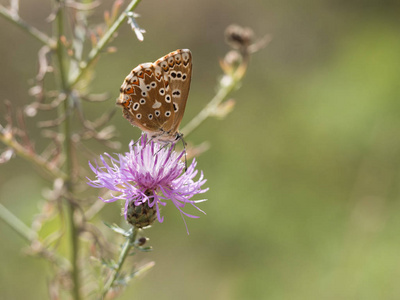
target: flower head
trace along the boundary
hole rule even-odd
[[[184,150],[179,154],[173,150],[173,144],[170,148],[148,140],[146,135],[142,135],[141,139],[135,143],[132,141],[129,146],[129,152],[122,154],[117,154],[117,157],[113,157],[105,152],[105,156],[109,158],[110,162],[107,162],[103,156],[100,156],[101,166],[96,162],[94,166],[89,162],[90,167],[96,176],[95,180],[88,179],[88,184],[93,187],[100,188],[105,188],[118,193],[110,195],[112,196],[108,199],[99,198],[105,202],[113,202],[117,200],[125,200],[124,216],[128,221],[134,219],[132,224],[139,227],[137,212],[145,211],[153,221],[156,212],[159,222],[163,222],[163,218],[160,214],[160,205],[165,206],[170,200],[180,212],[182,214],[192,218],[197,218],[199,217],[182,212],[182,208],[188,203],[203,213],[195,204],[206,200],[190,200],[195,194],[205,193],[208,189],[201,189],[202,185],[206,182],[202,173],[197,181],[193,180],[199,171],[195,169],[197,164],[195,158],[185,172],[185,165],[181,160],[184,154]],[[150,220],[147,225],[151,224]]]

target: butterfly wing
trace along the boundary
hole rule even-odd
[[[132,70],[123,83],[120,90],[120,96],[117,100],[117,104],[123,108],[123,116],[133,125],[148,133],[153,137],[158,137],[163,136],[163,140],[168,141],[172,141],[175,139],[179,125],[182,119],[185,108],[190,86],[191,74],[191,51],[184,49],[172,52],[153,63],[147,63],[141,64]]]
[[[168,126],[168,122],[172,124],[172,115],[173,107],[172,103],[165,102],[166,97],[165,84],[161,69],[152,63],[145,63],[136,67],[126,78],[120,89],[120,96],[117,101],[117,105],[120,105],[123,109],[123,115],[133,125],[138,127],[143,131],[157,134],[163,131],[164,127]]]
[[[176,133],[182,120],[190,88],[192,68],[192,56],[190,50],[186,49],[180,49],[182,50],[177,50],[169,54],[155,62],[155,66],[160,66],[163,71],[164,80],[167,84],[166,90],[172,99],[173,117],[173,121],[170,128],[168,128],[171,133]]]

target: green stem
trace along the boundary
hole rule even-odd
[[[95,47],[91,49],[88,55],[86,62],[80,62],[80,68],[70,79],[69,84],[72,88],[81,78],[89,68],[95,61],[96,59],[107,44],[114,34],[122,24],[126,20],[127,16],[126,12],[132,12],[141,1],[142,0],[132,0],[129,4],[126,9],[118,18],[99,41]]]
[[[13,214],[5,207],[0,203],[0,218],[7,224],[16,232],[23,238],[28,241],[31,242],[37,239],[37,233],[29,227],[23,223],[20,219]]]
[[[24,223],[16,216],[0,203],[0,218],[12,229],[28,242],[32,244],[35,250],[40,254],[52,262],[66,269],[69,267],[69,263],[64,257],[60,256],[56,253],[49,250],[39,241],[37,232],[33,230]]]
[[[137,228],[132,227],[129,232],[129,234],[126,238],[126,240],[121,250],[121,251],[117,265],[116,265],[110,278],[106,284],[103,290],[103,299],[107,295],[108,291],[112,288],[115,281],[118,277],[120,275],[120,271],[126,258],[128,255],[132,246],[133,246],[138,232]]]
[[[67,209],[66,211],[69,229],[70,243],[71,280],[73,284],[72,291],[73,300],[80,300],[80,286],[78,260],[79,241],[78,236],[78,230],[74,218],[75,208],[70,198],[73,194],[73,184],[72,180],[73,172],[73,167],[71,131],[71,117],[69,103],[69,99],[70,87],[67,80],[67,72],[64,59],[64,50],[61,38],[63,35],[64,20],[63,16],[64,10],[64,5],[63,0],[57,0],[59,6],[56,19],[57,45],[56,54],[58,62],[61,85],[62,92],[66,93],[67,98],[60,110],[59,115],[65,115],[65,119],[62,130],[64,134],[63,148],[64,152],[65,160],[64,170],[67,175],[64,183],[66,191],[67,197],[65,197],[65,201]]]
[[[16,14],[12,13],[11,11],[0,5],[0,15],[4,17],[7,20],[18,26],[33,37],[37,39],[37,40],[53,49],[55,49],[56,45],[55,41],[45,34],[34,27],[27,23],[23,20]]]
[[[52,177],[55,178],[60,178],[65,179],[67,175],[56,167],[51,166],[45,159],[38,155],[28,150],[20,144],[14,139],[10,136],[0,134],[0,141],[9,147],[10,147],[15,151],[17,155],[34,164],[39,167]]]
[[[181,131],[185,137],[195,129],[211,115],[214,113],[218,106],[236,87],[243,77],[245,73],[245,66],[241,66],[236,70],[234,74],[230,75],[225,75],[220,83],[220,88],[217,93],[207,105],[187,124],[183,127]],[[228,77],[228,83],[222,82],[227,79]]]

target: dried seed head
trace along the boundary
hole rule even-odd
[[[226,41],[232,48],[236,49],[245,50],[252,43],[254,36],[252,29],[245,27],[237,26],[239,25],[232,25],[228,26],[225,32]]]

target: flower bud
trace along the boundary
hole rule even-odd
[[[136,201],[131,201],[128,205],[127,214],[127,222],[137,228],[141,228],[149,226],[153,224],[157,217],[156,206],[150,207],[148,204],[148,200],[138,205],[133,204]],[[151,196],[153,192],[149,191],[145,191],[147,196]]]

